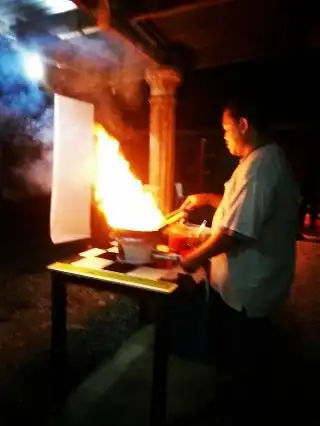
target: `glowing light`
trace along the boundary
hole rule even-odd
[[[51,14],[55,14],[67,12],[71,10],[77,9],[77,6],[70,0],[45,0],[44,4],[47,8]]]
[[[40,81],[44,78],[45,70],[43,62],[40,56],[36,53],[32,53],[28,52],[30,53],[24,53],[23,55],[24,67],[26,75],[32,80],[36,81]]]

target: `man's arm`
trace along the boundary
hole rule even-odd
[[[203,195],[207,197],[207,204],[211,206],[216,209],[219,205],[220,204],[222,199],[222,195],[221,194],[213,193],[208,193],[210,194],[205,194]]]
[[[198,247],[182,258],[180,263],[182,268],[187,272],[193,272],[200,267],[204,265],[209,258],[216,256],[220,254],[229,252],[240,247],[243,243],[242,239],[232,235],[229,235],[219,230],[217,230],[203,243]]]

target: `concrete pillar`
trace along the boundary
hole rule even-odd
[[[149,153],[149,184],[158,188],[158,204],[162,212],[166,214],[173,210],[174,192],[175,148],[176,143],[175,138],[176,125],[175,118],[175,96],[176,90],[181,81],[180,74],[171,68],[165,67],[157,67],[159,68],[148,69],[145,77],[150,89],[150,130]]]

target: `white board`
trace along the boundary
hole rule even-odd
[[[90,238],[91,234],[90,218],[93,169],[92,165],[94,141],[93,131],[94,121],[94,108],[92,104],[55,94],[54,102],[54,133],[52,186],[50,220],[50,235],[53,243],[57,244]]]

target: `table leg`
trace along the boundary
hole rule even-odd
[[[153,351],[153,376],[151,400],[150,426],[164,426],[166,423],[167,377],[167,371],[169,351],[169,342],[168,327],[169,323],[168,312],[168,307],[167,303],[160,303],[157,307],[156,311],[154,344]]]
[[[58,408],[63,408],[66,400],[66,373],[67,341],[66,320],[67,322],[67,297],[66,284],[63,277],[58,274],[52,273],[51,277],[51,351],[52,395],[54,405]]]

